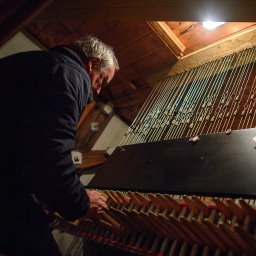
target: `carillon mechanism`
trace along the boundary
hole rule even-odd
[[[256,48],[253,47],[208,63],[183,73],[171,76],[158,82],[125,135],[119,146],[99,169],[87,188],[98,189],[108,198],[108,207],[98,220],[80,219],[77,225],[73,225],[58,217],[52,224],[53,227],[66,231],[75,235],[78,242],[78,237],[120,249],[125,252],[139,255],[172,256],[215,256],[256,255],[256,208],[255,204],[256,194],[256,114],[255,110],[256,94],[255,68]],[[74,242],[71,246],[67,255],[76,247]],[[82,253],[75,251],[75,255],[87,255]]]
[[[171,139],[232,130],[244,129],[254,127],[256,123],[255,108],[256,95],[255,74],[255,58],[256,56],[255,47],[226,56],[193,69],[184,73],[178,74],[160,81],[155,87],[122,140],[121,145],[125,145]]]
[[[98,243],[107,244],[123,249],[124,251],[133,252],[138,255],[156,255],[161,256],[182,255],[202,255],[206,256],[215,255],[256,255],[256,221],[255,200],[204,197],[190,196],[177,196],[166,194],[153,193],[125,192],[109,190],[102,191],[108,198],[107,203],[108,207],[97,220],[84,219],[80,219],[77,225],[70,224],[57,217],[52,226],[80,237],[87,239],[91,239]],[[72,250],[77,250],[73,243],[68,251],[72,254]],[[75,237],[74,242],[79,242]]]

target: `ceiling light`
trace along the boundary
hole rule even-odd
[[[209,30],[213,30],[217,27],[218,27],[222,25],[226,23],[224,22],[212,22],[206,21],[208,22],[203,22],[203,26],[204,28]]]

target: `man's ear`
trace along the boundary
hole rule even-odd
[[[100,59],[95,57],[91,58],[90,58],[85,65],[86,70],[89,72],[90,72],[94,69],[98,67],[99,67],[100,61]]]

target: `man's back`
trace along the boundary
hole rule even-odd
[[[89,95],[89,78],[79,62],[60,53],[43,51],[16,54],[0,60],[0,72],[1,76],[0,91],[0,138],[1,142],[0,157],[0,202],[1,206],[0,215],[0,251],[12,252],[16,255],[21,255],[25,250],[27,255],[50,255],[47,247],[43,248],[43,243],[51,243],[50,230],[47,225],[47,218],[40,206],[41,200],[54,209],[67,214],[67,218],[75,218],[86,212],[89,203],[85,197],[84,188],[80,182],[70,156],[70,152],[74,147],[77,122],[81,113],[87,102]],[[73,203],[74,197],[78,200]],[[70,207],[75,207],[70,212]],[[28,245],[26,241],[31,241]],[[52,248],[57,248],[53,244]],[[31,248],[30,253],[27,249]],[[41,244],[37,242],[41,240]]]

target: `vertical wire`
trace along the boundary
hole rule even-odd
[[[199,68],[198,76],[196,77],[195,78],[187,94],[188,96],[188,98],[186,98],[186,101],[188,101],[192,103],[193,105],[190,106],[189,113],[188,112],[189,116],[188,119],[191,120],[194,114],[197,107],[198,98],[200,97],[200,86],[202,82],[202,78],[206,68],[207,70],[207,64],[203,65]],[[172,135],[172,138],[177,138],[177,134],[175,131]],[[176,118],[176,123],[180,122],[179,121],[179,114]]]
[[[208,89],[209,90],[211,90],[211,88],[209,85],[207,89],[207,86],[209,81],[212,73],[213,73],[216,63],[216,61],[212,61],[214,62],[209,63],[207,67],[206,66],[207,70],[205,74],[206,79],[202,80],[203,86],[202,84],[203,89],[201,89],[200,94],[200,98],[197,104],[197,105],[196,109],[199,110],[201,104],[202,107],[202,102],[207,96]],[[200,119],[203,108],[201,108],[201,112],[199,111],[197,111],[196,116],[195,114],[191,122],[193,125],[188,131],[187,136],[191,136],[194,133],[195,136],[195,130],[197,131],[196,127],[197,123]]]
[[[210,121],[207,131],[207,133],[218,132],[233,123],[239,109],[239,105],[244,97],[248,81],[252,73],[252,57],[255,52],[255,46],[251,49],[242,51],[238,55],[231,71],[230,66],[234,58],[235,54],[231,54],[225,57],[220,60],[216,60],[186,72],[170,77],[159,82],[152,91],[133,122],[128,129],[126,135],[122,140],[120,145],[155,141],[161,139],[171,139],[181,137],[187,129],[187,136],[205,132],[204,131],[206,124]],[[256,103],[255,96],[255,77],[244,107],[246,111],[245,117],[249,116],[249,119],[242,118],[239,123],[239,128],[246,127],[253,124],[256,114],[254,107]],[[233,120],[229,119],[230,113],[233,110]],[[245,86],[238,89],[239,84]]]
[[[154,111],[154,109],[157,103],[158,97],[162,92],[162,91],[165,87],[165,85],[167,82],[169,78],[166,80],[162,80],[161,83],[162,81],[161,85],[154,95],[154,96],[151,100],[151,107],[147,107],[145,108],[145,112],[141,117],[139,121],[138,119],[138,123],[136,127],[135,125],[133,131],[129,144],[134,144],[140,142],[145,142],[145,139],[141,137],[140,131],[141,125],[142,124],[146,121],[145,120],[148,116],[150,114],[149,111]]]
[[[155,132],[154,140],[160,139],[158,138],[161,136],[165,130],[167,125],[169,125],[169,122],[173,114],[170,107],[169,107],[173,101],[177,99],[178,95],[182,94],[182,90],[183,92],[185,88],[184,84],[187,78],[188,74],[188,72],[185,72],[185,75],[184,73],[180,75],[182,79],[179,83],[178,87],[175,88],[177,88],[175,92],[174,90],[172,97],[168,96],[166,100],[167,100],[167,104],[166,105],[167,107],[163,113],[162,117],[161,115],[162,124],[164,124],[165,125],[161,125],[160,128],[156,134]],[[168,112],[169,110],[169,114],[168,116]],[[171,111],[171,115],[170,113]]]
[[[207,104],[208,104],[211,99],[210,94],[211,94],[213,90],[212,81],[214,78],[214,73],[216,65],[220,63],[220,60],[217,60],[212,63],[214,64],[211,69],[209,69],[208,79],[205,82],[205,87],[206,85],[208,86],[208,90],[205,92],[205,96],[203,100],[202,98],[202,102],[200,102],[201,106],[201,110],[196,121],[200,122],[199,123],[198,127],[196,129],[196,124],[193,129],[194,129],[193,134],[195,135],[199,135],[199,130],[202,125],[203,125],[203,121],[205,120],[208,110]],[[218,66],[217,67],[218,69]]]
[[[189,107],[189,108],[187,112],[188,114],[193,115],[194,102],[192,102],[193,95],[194,95],[196,90],[197,86],[196,86],[202,73],[205,68],[205,65],[204,65],[195,69],[195,73],[191,84],[189,86],[188,91],[184,99],[185,105],[182,106],[183,109],[186,108],[186,104],[188,101]],[[169,135],[168,133],[169,139],[174,138],[177,126],[179,123],[179,122],[178,118],[180,114],[180,112],[178,112],[176,116],[174,118],[172,122],[172,130],[170,130]],[[188,122],[188,121],[189,120],[185,121]]]
[[[221,82],[222,76],[222,72],[221,72],[218,70],[216,70],[220,72],[217,76],[217,78],[214,83],[213,85],[213,87],[216,83],[221,84],[217,82],[220,80]],[[211,101],[207,103],[207,107],[211,107],[212,105],[212,103],[214,99],[215,96],[216,98],[216,94],[215,92],[214,97],[210,97],[211,99]],[[223,66],[224,66],[223,63],[226,63],[222,61],[223,59],[219,61],[219,64],[217,68],[221,68],[224,69]],[[190,130],[193,126],[193,124],[191,121],[191,124],[189,126]],[[189,134],[189,130],[190,131],[189,129],[186,136],[190,135]]]
[[[83,254],[83,240],[82,240],[79,245],[77,249],[73,255],[74,256],[80,256],[81,255],[82,256]]]
[[[252,116],[255,103],[254,97],[255,93],[255,87],[254,89],[255,80],[256,76],[255,75],[254,79],[251,89],[248,96],[248,100],[246,101],[249,101],[248,111],[247,111],[246,115],[250,117],[247,118],[247,122],[244,123],[246,123],[244,127],[242,127],[243,129],[248,128],[253,128],[249,126],[248,127],[249,121],[250,120]]]
[[[233,59],[234,55],[233,53],[233,55],[229,55],[229,56],[222,59],[223,66],[222,64],[221,69],[221,70],[219,78],[218,85],[216,88],[214,103],[211,109],[213,112],[214,108],[216,109],[214,113],[210,120],[210,125],[209,125],[207,133],[209,133],[211,127],[213,130],[214,126],[215,118],[217,115],[219,111],[220,107],[220,101],[221,101],[223,97],[223,93],[219,102],[217,102],[217,98],[221,91],[222,86],[223,88],[224,82],[229,71],[229,66],[228,66]],[[215,108],[217,103],[218,104],[218,106]]]
[[[167,133],[166,134],[164,139],[170,139],[175,129],[176,125],[176,119],[174,114],[175,110],[175,109],[178,105],[178,95],[172,107],[171,106],[171,110],[173,114],[173,119]],[[185,85],[183,92],[182,90],[182,95],[186,92],[188,85],[189,87],[191,86],[190,84],[192,80],[191,79],[191,75],[193,79],[196,75],[197,77],[198,69],[193,69],[189,71],[188,72],[189,75],[187,80],[186,81],[186,87]],[[186,104],[181,107],[184,109],[185,109],[188,101],[187,97],[187,93],[185,97],[184,98],[184,102]]]
[[[248,70],[247,66],[248,64],[245,65],[244,63],[248,62],[249,58],[252,57],[252,53],[250,57],[249,55],[249,50],[246,51],[247,54],[245,59],[244,57],[244,61],[242,65],[244,67],[239,69],[243,72],[240,73],[242,74],[238,73],[237,76],[241,76],[240,77],[237,83],[236,88],[234,85],[234,90],[237,90],[239,84],[241,84],[241,81],[243,76],[245,77]],[[226,107],[224,114],[226,114],[226,112],[227,108]],[[223,129],[221,130],[224,130],[225,126],[223,124]],[[240,53],[240,55],[241,55],[245,53]],[[224,123],[225,125],[225,121],[226,121],[225,119]]]
[[[252,110],[252,115],[251,113],[252,119],[250,125],[246,126],[249,128],[253,128],[253,121],[255,117],[256,112],[255,109],[256,97],[255,99],[256,90],[255,88],[251,97],[251,99],[253,102],[251,110]],[[255,85],[256,76],[254,77],[253,86]]]
[[[155,128],[156,130],[158,123],[157,117],[153,119],[152,118],[150,126],[148,130],[148,134],[147,138],[149,139]],[[172,88],[176,88],[176,90],[179,90],[180,88],[179,84],[181,84],[180,82],[182,79],[182,75],[179,74],[175,76],[176,79],[174,80],[172,84]],[[169,111],[169,106],[167,107],[168,109]]]
[[[230,116],[230,112],[233,107],[235,101],[231,99],[236,95],[236,91],[238,90],[239,80],[237,77],[239,77],[241,70],[243,76],[244,70],[238,67],[241,66],[239,62],[238,64],[238,59],[240,62],[240,58],[244,57],[242,56],[244,51],[243,51],[239,53],[239,57],[236,60],[236,62],[229,77],[229,78],[232,77],[232,81],[231,80],[230,84],[232,83],[231,91],[230,92],[228,97],[227,95],[227,100],[223,106],[223,110],[222,114],[223,116],[221,121],[218,126],[217,129],[219,131],[225,131],[226,124]],[[233,79],[234,80],[236,81],[233,82]],[[231,105],[230,103],[231,101]],[[221,125],[222,123],[222,127]]]
[[[242,94],[240,102],[242,101],[246,87],[247,87],[247,84],[253,68],[254,62],[252,62],[252,59],[250,63],[248,66],[247,72],[246,73],[244,77],[244,87],[243,94]],[[248,107],[247,101],[246,101],[244,106],[244,110],[243,110],[241,114],[241,118],[238,126],[238,130],[239,129],[243,128],[241,127],[240,126],[242,122],[242,120],[245,120],[246,114],[247,113],[242,113],[245,112],[246,112],[246,110]],[[254,50],[253,52],[254,54],[255,48],[252,49]],[[246,77],[247,77],[247,81],[245,82]],[[251,66],[251,70],[250,68],[250,64]],[[248,70],[249,72],[249,76],[248,74]],[[244,115],[244,119],[243,117]],[[250,69],[250,72],[249,70]]]
[[[161,96],[161,98],[159,97],[158,113],[157,116],[155,116],[154,122],[152,127],[150,135],[149,135],[147,140],[148,142],[153,141],[154,141],[155,135],[157,132],[160,127],[161,129],[162,121],[162,117],[168,105],[168,97],[171,93],[172,94],[174,87],[169,87],[168,85],[170,84],[167,84],[167,88],[166,89]],[[179,90],[179,86],[178,89],[176,86],[176,91]]]
[[[77,242],[79,238],[78,236],[75,236],[71,244],[66,252],[65,256],[68,256],[72,253],[71,252],[75,246],[75,245]]]
[[[238,115],[233,113],[238,112],[239,104],[238,102],[240,93],[242,91],[242,87],[240,86],[241,82],[246,70],[249,63],[245,64],[247,65],[240,65],[238,68],[243,71],[241,76],[239,72],[237,75],[238,79],[236,79],[236,85],[232,87],[234,87],[234,98],[232,103],[230,109],[226,115],[226,119],[223,125],[223,130],[227,130],[229,124],[228,117],[230,120],[230,114],[235,114],[233,115],[234,119],[236,115]],[[249,52],[249,50],[246,50],[245,53],[248,54]],[[229,130],[231,130],[232,126],[231,128],[232,125],[231,125]],[[244,52],[239,53],[242,55],[243,53]],[[240,92],[238,92],[239,90]],[[236,108],[237,110],[235,110]]]
[[[217,98],[223,85],[223,84],[228,73],[227,66],[233,59],[234,58],[234,54],[230,55],[229,55],[221,60],[224,60],[222,61],[221,70],[217,77],[216,82],[217,84],[215,92],[212,103],[213,103],[210,110],[211,111],[210,115],[213,112],[215,105],[217,102]],[[218,107],[216,107],[215,111],[212,116],[211,119],[209,119],[211,123],[210,124],[206,133],[210,133],[209,132],[211,128],[211,127],[215,120],[215,115],[216,115],[218,111]]]
[[[241,71],[245,69],[245,68],[240,62],[232,69],[236,71],[238,71],[235,69],[239,69],[238,72],[235,73],[236,77],[240,77],[235,81],[235,86],[233,86],[234,90],[233,91],[234,98],[231,104],[230,110],[226,113],[226,119],[224,122],[223,127],[223,131],[227,130],[228,129],[229,121],[226,120],[230,119],[230,115],[234,114],[234,118],[236,116],[235,111],[234,111],[236,107],[239,107],[238,103],[239,97],[240,92],[237,91],[241,91],[241,87],[239,87],[241,80],[242,76],[239,76]],[[247,53],[248,53],[248,50],[244,50],[239,53],[239,58],[237,58],[237,62],[239,59],[239,62],[241,57],[242,59],[244,52]],[[231,127],[230,128],[231,130]]]
[[[126,144],[124,143],[130,144],[128,143],[129,139],[130,135],[131,135],[134,128],[135,126],[136,128],[136,124],[140,119],[143,115],[144,112],[148,110],[151,103],[153,104],[153,100],[157,93],[157,92],[161,91],[158,89],[160,88],[163,81],[159,81],[157,85],[157,86],[154,87],[149,96],[143,105],[138,114],[135,118],[131,125],[129,126],[127,131],[125,135],[120,143],[120,146]]]
[[[182,88],[182,89],[180,93],[177,92],[175,96],[175,100],[176,100],[178,96],[181,99],[185,93],[190,82],[191,77],[193,74],[194,70],[187,72],[185,72],[184,79],[184,83],[179,86]],[[167,126],[165,130],[160,134],[162,139],[164,133],[165,133],[169,131],[168,126],[170,123],[173,117],[175,117],[175,113],[173,113],[173,110],[171,110],[170,111],[171,114],[168,117],[167,115],[165,121],[167,125]],[[180,108],[179,112],[183,109],[186,104],[186,101],[185,98]],[[173,99],[172,102],[174,101]],[[171,109],[171,107],[169,108]]]
[[[218,66],[217,64],[216,71],[217,75],[215,80],[214,81],[215,76],[213,74],[209,83],[209,87],[211,88],[207,99],[206,98],[204,108],[206,108],[206,115],[205,122],[203,126],[203,129],[206,123],[209,118],[211,111],[213,107],[213,101],[214,103],[216,96],[217,98],[217,88],[218,86],[215,87],[216,83],[218,84],[220,78],[221,80],[221,73],[220,71],[224,62],[222,60],[224,59],[219,59],[221,60],[217,60]],[[208,109],[209,110],[209,114],[208,111]],[[208,116],[207,115],[208,112]]]
[[[187,95],[189,95],[190,99],[189,99],[185,97],[185,99],[181,108],[175,117],[175,128],[172,133],[171,138],[176,138],[178,137],[178,133],[180,133],[180,130],[182,126],[183,128],[182,119],[184,111],[183,109],[187,106],[186,102],[191,101],[192,101],[194,96],[196,95],[200,96],[197,93],[197,91],[201,81],[201,77],[206,67],[205,64],[203,67],[202,65],[202,69],[199,75],[199,72],[198,74],[198,78],[194,79],[195,80],[196,80],[195,84],[191,87],[189,87],[193,89],[187,92]],[[195,106],[192,107],[195,109]],[[190,111],[191,113],[193,112],[191,111]],[[195,100],[194,102],[196,102]],[[191,108],[190,110],[192,110]]]
[[[231,114],[233,114],[233,118],[232,119],[229,128],[230,126],[230,130],[231,130],[236,116],[237,116],[240,105],[240,103],[243,97],[245,89],[246,89],[246,85],[243,89],[241,85],[239,92],[238,90],[237,95],[235,99],[234,112]],[[235,105],[237,105],[236,111],[235,109]],[[241,82],[241,79],[238,81]],[[248,64],[251,65],[251,63]],[[241,93],[241,97],[240,95]]]
[[[226,113],[227,107],[225,103],[227,103],[226,98],[230,98],[235,88],[235,86],[234,85],[231,92],[229,92],[231,84],[234,78],[236,73],[237,73],[237,69],[235,68],[233,68],[230,75],[228,80],[225,86],[225,90],[227,90],[222,94],[225,94],[225,97],[222,97],[220,101],[221,107],[221,112],[217,118],[218,119],[214,132],[218,132],[221,127],[221,124]],[[246,54],[244,59],[243,56],[244,50],[243,52],[239,54],[241,60],[242,58],[243,60],[241,66],[243,68],[239,68],[239,73],[238,71],[237,77],[239,77],[239,81],[241,81],[242,78],[246,69],[246,65],[243,64],[248,60],[249,56],[248,51],[245,52]],[[237,64],[240,65],[240,64],[241,63]],[[228,81],[232,80],[231,81],[231,82]]]
[[[143,141],[147,141],[148,142],[154,128],[156,128],[157,122],[157,118],[158,116],[161,112],[161,103],[160,99],[161,99],[163,94],[164,94],[168,91],[170,82],[172,82],[174,79],[175,81],[179,78],[177,77],[171,77],[173,78],[166,79],[161,89],[161,93],[158,94],[154,103],[154,105],[152,109],[148,112],[147,119],[148,122],[144,123],[144,126],[147,125],[147,129],[145,130],[142,129],[141,132],[141,139],[143,136]],[[137,140],[137,142],[141,142],[141,140]],[[134,143],[134,141],[131,142]]]

